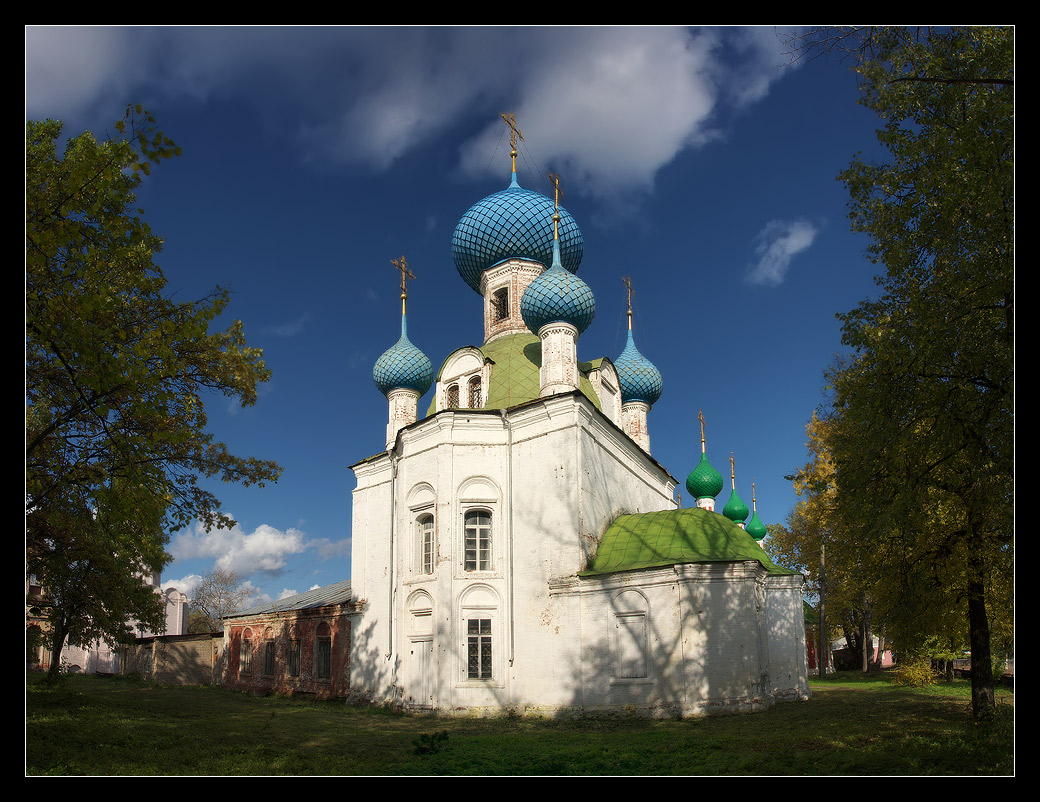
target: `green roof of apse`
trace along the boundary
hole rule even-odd
[[[720,514],[699,507],[620,516],[610,525],[604,535],[593,566],[579,575],[588,576],[690,563],[758,561],[772,575],[789,575],[798,573],[775,565],[759,544],[741,528]]]
[[[540,385],[539,372],[541,365],[541,340],[536,334],[521,333],[499,337],[477,349],[492,365],[484,410],[506,409],[539,398]],[[590,363],[578,362],[581,392],[590,399],[597,409],[601,409],[599,398],[587,377],[588,370],[598,367],[602,359]],[[436,393],[429,404],[427,416],[437,413]]]

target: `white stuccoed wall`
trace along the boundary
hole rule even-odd
[[[758,563],[682,566],[581,579],[576,574],[589,566],[604,530],[620,514],[673,509],[675,480],[579,393],[544,398],[501,413],[466,410],[443,412],[403,429],[393,451],[356,464],[352,542],[352,586],[366,607],[355,623],[352,690],[375,698],[470,714],[517,707],[534,713],[568,709],[592,711],[635,709],[654,714],[694,713],[771,704],[771,658],[793,678],[784,681],[798,687],[796,650],[805,646],[790,645],[791,600],[796,594],[798,621],[801,614],[800,589],[775,592]],[[464,518],[471,508],[492,513],[492,570],[463,571]],[[473,617],[492,621],[493,679],[470,680],[466,672],[466,621]],[[618,678],[618,622],[644,621],[647,676]],[[432,575],[419,574],[417,518],[433,513],[436,530],[436,569]]]

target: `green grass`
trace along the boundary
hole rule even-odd
[[[1014,773],[1014,693],[1000,692],[996,721],[983,727],[971,724],[969,686],[964,680],[920,690],[895,687],[887,676],[869,677],[850,673],[812,681],[813,697],[809,702],[780,704],[765,713],[680,721],[615,720],[483,719],[399,715],[384,710],[278,697],[256,698],[212,687],[165,687],[142,681],[73,676],[54,689],[40,684],[38,675],[28,678],[26,704],[26,773],[33,775],[940,775],[1005,775]]]

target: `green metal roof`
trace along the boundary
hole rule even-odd
[[[759,544],[741,528],[721,514],[698,508],[688,508],[620,516],[610,525],[604,535],[593,566],[579,575],[588,576],[690,563],[758,561],[771,575],[790,575],[798,573],[775,565]]]
[[[506,409],[539,398],[540,383],[539,372],[541,365],[541,342],[537,334],[521,333],[499,337],[477,349],[492,365],[484,410]],[[581,392],[589,398],[597,409],[601,409],[599,398],[587,377],[588,371],[602,363],[602,359],[589,363],[578,362]],[[427,416],[439,412],[435,394],[427,411]],[[447,358],[438,371],[438,381]]]

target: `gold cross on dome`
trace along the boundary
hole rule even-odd
[[[415,275],[408,267],[405,256],[403,255],[398,259],[392,259],[391,263],[397,270],[401,272],[401,289],[402,313],[404,313],[405,307],[405,302],[407,298],[407,292],[406,283],[407,279],[415,279]]]
[[[510,143],[512,162],[512,172],[516,172],[517,141],[524,141],[524,137],[516,125],[515,116],[511,113],[501,113],[500,115],[510,130]]]
[[[622,278],[622,283],[626,286],[627,292],[627,309],[628,327],[630,331],[632,327],[632,297],[635,291],[634,291],[630,277],[626,276]]]

